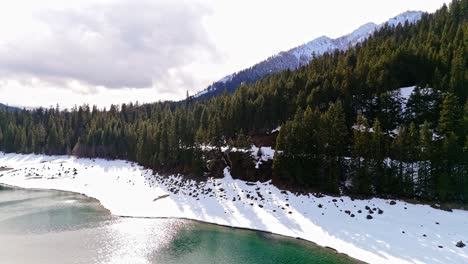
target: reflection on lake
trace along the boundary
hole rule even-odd
[[[53,191],[37,191],[0,187],[0,263],[129,263],[133,264],[144,263],[178,264],[191,263],[237,263],[350,263],[351,259],[305,242],[264,233],[223,227],[184,220],[168,219],[147,219],[121,218],[113,216],[95,200],[76,194]]]

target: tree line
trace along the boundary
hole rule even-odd
[[[194,100],[190,97],[180,102],[160,102],[149,104],[125,104],[104,110],[86,105],[63,110],[56,108],[13,111],[0,110],[0,150],[7,152],[58,154],[71,154],[82,157],[96,157],[131,160],[160,171],[177,172],[203,176],[209,156],[203,147],[209,145],[219,152],[223,145],[246,146],[248,137],[265,133],[281,125],[275,148],[277,152],[273,166],[273,178],[297,186],[304,186],[333,193],[347,192],[368,195],[391,195],[429,199],[464,201],[468,199],[467,163],[468,159],[468,54],[467,50],[468,36],[468,0],[455,0],[448,6],[444,6],[433,14],[424,14],[418,23],[383,27],[364,42],[346,51],[336,51],[314,58],[310,64],[293,71],[288,70],[269,76],[249,85],[242,84],[233,94],[225,94],[205,100]],[[418,85],[408,101],[399,94],[397,88]]]

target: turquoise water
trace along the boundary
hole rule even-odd
[[[205,264],[216,263],[261,263],[357,263],[347,257],[306,242],[265,233],[222,227],[185,220],[165,219],[145,219],[121,218],[113,216],[96,201],[80,195],[54,191],[37,191],[0,187],[0,263],[130,263],[151,263],[170,264],[201,263]]]

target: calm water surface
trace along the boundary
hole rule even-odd
[[[144,219],[122,218],[113,216],[96,201],[80,195],[54,191],[37,191],[9,188],[0,186],[0,263],[12,264],[23,263],[55,263],[59,264],[70,263],[126,263],[133,264],[146,263],[173,264],[198,263],[203,264],[234,263],[238,264],[287,263],[357,263],[346,257],[305,242],[259,232],[241,230],[183,220],[163,219]]]

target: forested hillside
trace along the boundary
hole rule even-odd
[[[395,17],[380,25],[369,23],[363,25],[349,34],[334,39],[324,36],[319,37],[309,42],[289,50],[281,52],[251,67],[229,75],[214,83],[204,90],[194,96],[195,100],[202,100],[223,94],[223,92],[232,93],[243,83],[247,84],[251,84],[260,79],[271,74],[283,71],[287,69],[291,70],[295,70],[301,66],[309,64],[312,59],[325,53],[336,50],[344,51],[367,39],[371,34],[387,23],[390,25],[395,26],[401,23],[414,23],[420,19],[422,12],[416,11],[407,11]]]
[[[286,71],[272,75],[251,85],[243,85],[231,95],[222,95],[203,102],[194,102],[189,98],[182,103],[166,102],[142,105],[126,104],[105,110],[84,106],[62,111],[56,108],[14,112],[0,111],[0,150],[7,152],[58,154],[73,154],[77,156],[132,160],[158,171],[177,172],[201,177],[212,168],[211,163],[225,159],[225,154],[221,153],[221,147],[226,145],[244,147],[249,145],[249,136],[263,134],[281,125],[281,129],[276,142],[276,155],[270,176],[275,182],[291,186],[299,186],[326,192],[384,196],[388,195],[444,201],[468,201],[468,0],[454,0],[449,7],[444,6],[434,14],[423,15],[420,21],[413,25],[384,26],[366,41],[349,50],[324,54],[296,71]],[[417,86],[407,102],[396,91],[400,87]],[[214,148],[207,152],[208,145]]]

